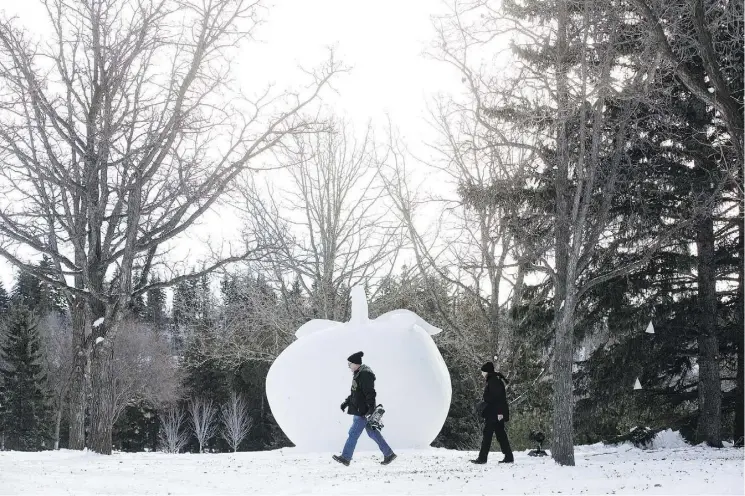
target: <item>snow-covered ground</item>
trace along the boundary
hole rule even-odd
[[[478,466],[467,462],[475,453],[434,449],[399,453],[399,458],[386,468],[378,464],[379,456],[368,453],[359,454],[349,468],[331,461],[330,454],[308,454],[291,449],[269,452],[228,454],[172,455],[153,453],[98,455],[92,453],[67,451],[34,453],[0,452],[0,494],[73,494],[78,495],[101,494],[335,494],[344,495],[383,494],[547,494],[743,494],[743,450],[730,448],[718,450],[704,447],[666,447],[662,449],[641,450],[628,446],[614,447],[595,445],[576,448],[576,467],[559,467],[549,458],[531,458],[525,452],[516,454],[516,463],[510,466],[498,465],[500,453],[493,453],[488,465]]]

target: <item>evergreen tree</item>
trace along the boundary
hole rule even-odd
[[[10,305],[10,297],[5,289],[1,281],[0,284],[0,321],[4,315],[8,312]]]
[[[142,294],[137,294],[139,295],[133,296],[129,304],[129,309],[130,315],[136,319],[144,320],[146,317],[146,308],[145,299]],[[141,275],[139,271],[135,270],[132,275],[132,278],[135,283],[140,280]],[[118,275],[115,275],[113,279],[116,280],[118,279]]]
[[[210,326],[214,325],[215,309],[215,303],[210,285],[210,275],[204,275],[195,282],[197,301],[198,317],[202,326]]]
[[[173,309],[173,325],[190,327],[196,324],[199,319],[199,311],[200,303],[197,285],[198,281],[195,279],[190,279],[177,284],[174,290]]]
[[[63,296],[51,285],[42,281],[30,274],[22,271],[18,275],[10,299],[13,304],[22,305],[35,312],[40,316],[52,311],[62,313],[65,308],[65,301]],[[51,262],[48,258],[44,257],[38,265],[39,269],[50,274],[53,273]]]
[[[222,303],[224,307],[229,307],[238,304],[240,300],[240,293],[238,276],[234,274],[225,274],[220,283],[220,287]]]
[[[186,345],[187,338],[198,321],[196,280],[190,279],[175,285],[172,308],[171,331],[174,350],[178,354],[182,353]]]
[[[641,422],[648,426],[680,429],[692,441],[711,440],[701,432],[701,422],[717,422],[718,415],[702,411],[699,401],[701,350],[703,320],[713,309],[718,328],[712,333],[718,341],[716,365],[723,370],[710,389],[722,393],[721,413],[734,419],[732,436],[736,439],[742,435],[742,415],[738,416],[742,399],[741,381],[733,387],[731,379],[740,369],[742,333],[741,306],[735,311],[742,289],[737,275],[742,269],[742,250],[738,235],[742,222],[727,206],[737,194],[726,181],[726,164],[732,161],[726,149],[714,144],[722,139],[715,115],[701,106],[685,87],[668,74],[662,77],[665,90],[652,95],[642,111],[650,117],[638,122],[638,136],[629,150],[631,162],[639,164],[635,182],[615,201],[627,246],[648,243],[650,238],[661,234],[673,223],[678,226],[675,238],[661,248],[649,262],[625,277],[616,278],[589,294],[586,303],[587,321],[607,318],[609,335],[604,345],[580,367],[578,378],[583,397],[576,405],[587,442],[616,436]],[[728,281],[738,280],[738,287],[715,293],[716,309],[702,307],[701,284],[696,275],[702,273],[704,250],[691,251],[690,247],[701,238],[702,222],[708,218],[711,243],[707,270],[726,288]],[[620,253],[602,258],[603,265],[622,266],[631,262]],[[654,336],[642,333],[651,319],[655,328]],[[639,392],[631,388],[637,376],[645,387]],[[730,429],[725,423],[723,431],[729,437]]]
[[[46,393],[46,380],[41,363],[42,358],[36,318],[28,308],[21,306],[11,308],[8,320],[6,340],[2,347],[2,364],[0,371],[3,386],[0,401],[2,408],[0,422],[5,442],[5,449],[25,451],[38,450],[50,446],[49,429],[51,425],[51,418]]]
[[[147,291],[147,300],[145,306],[144,317],[145,321],[153,324],[156,329],[160,330],[164,328],[167,322],[166,309],[166,298],[165,291],[160,288],[155,288]],[[159,278],[155,277],[151,279],[151,285],[159,282]]]
[[[145,402],[136,399],[126,406],[124,410],[115,423],[112,438],[113,445],[120,451],[131,452],[156,451],[157,447],[158,422],[157,411]]]

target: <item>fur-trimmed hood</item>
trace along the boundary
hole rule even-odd
[[[363,363],[355,373],[355,375],[360,374],[358,373],[365,372],[371,374],[373,378],[374,381],[376,379],[375,375],[373,371],[368,365],[364,364]]]

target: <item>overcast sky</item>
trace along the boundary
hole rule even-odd
[[[435,36],[430,17],[443,12],[445,5],[437,0],[275,0],[271,4],[257,37],[260,43],[247,52],[246,60],[241,60],[238,79],[254,81],[258,88],[271,81],[281,87],[298,82],[302,76],[297,66],[311,68],[324,60],[328,46],[335,46],[339,58],[352,69],[351,73],[342,76],[333,84],[339,95],[327,93],[325,100],[343,115],[361,127],[369,120],[382,127],[388,114],[410,147],[417,149],[433,135],[426,122],[427,106],[438,93],[451,93],[458,90],[459,79],[452,69],[440,62],[430,60],[422,55]],[[0,8],[7,15],[14,15],[43,42],[45,26],[38,21],[46,16],[39,0],[1,1]],[[7,289],[11,286],[12,275],[6,262],[0,261],[0,274]]]

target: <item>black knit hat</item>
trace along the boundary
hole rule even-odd
[[[487,362],[481,367],[481,371],[483,372],[492,373],[495,371],[494,364],[491,362]]]
[[[355,353],[348,357],[348,362],[359,365],[363,364],[362,363],[362,358],[364,354],[362,351],[358,351],[360,352]]]

